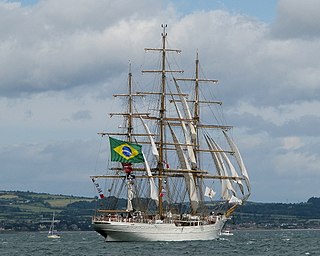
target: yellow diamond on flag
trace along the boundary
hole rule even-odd
[[[136,149],[129,145],[125,143],[112,149],[116,152],[122,157],[128,160],[138,155],[139,153]]]

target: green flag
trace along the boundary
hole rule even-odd
[[[140,163],[144,162],[144,158],[142,152],[142,146],[137,144],[131,143],[113,138],[109,136],[110,147],[111,151],[111,161],[115,162],[128,163]]]

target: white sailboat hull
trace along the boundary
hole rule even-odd
[[[227,219],[220,219],[216,223],[208,225],[192,226],[177,226],[174,224],[158,224],[136,223],[123,222],[103,221],[93,221],[93,229],[104,237],[105,237],[106,241],[177,241],[200,240],[214,240],[218,238],[225,223]]]
[[[52,234],[54,235],[48,235],[48,238],[52,239],[56,239],[60,238],[60,235]]]

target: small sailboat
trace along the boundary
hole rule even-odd
[[[231,138],[230,131],[232,127],[225,124],[219,111],[222,102],[216,101],[212,94],[207,92],[203,93],[200,83],[216,84],[217,80],[200,78],[198,53],[197,54],[194,79],[172,75],[183,72],[178,69],[171,69],[168,56],[181,51],[167,48],[166,24],[162,34],[162,48],[148,48],[144,50],[160,52],[158,70],[144,70],[143,73],[160,73],[153,88],[147,88],[143,92],[133,91],[131,69],[128,78],[128,93],[113,95],[126,99],[127,106],[121,113],[110,113],[111,117],[122,117],[120,121],[123,125],[118,126],[119,130],[111,132],[100,132],[101,137],[108,137],[110,158],[103,166],[107,166],[106,174],[90,176],[100,196],[99,208],[92,220],[93,229],[104,237],[108,241],[175,241],[198,240],[214,240],[219,237],[225,224],[237,207],[241,206],[249,197],[251,193],[249,177],[238,148]],[[106,180],[105,191],[100,188],[98,179]],[[190,90],[183,90],[192,82]],[[209,86],[205,89],[210,90]]]
[[[48,234],[48,238],[55,238],[53,239],[57,238],[60,238],[60,236],[54,228],[55,219],[54,218],[55,214],[53,212],[53,216],[51,224],[49,230]]]

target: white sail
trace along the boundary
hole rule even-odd
[[[150,167],[146,158],[143,152],[144,161],[145,160],[144,164],[147,174],[149,178],[150,188],[150,198],[156,201],[157,207],[159,204],[159,200],[157,191],[155,183],[151,172]]]
[[[197,212],[196,211],[199,205],[199,201],[197,193],[195,181],[193,176],[191,173],[188,173],[184,174],[186,184],[188,189],[191,205],[193,212]],[[183,152],[183,150],[172,128],[169,126],[172,136],[181,167],[183,169],[187,170],[191,170],[190,164],[188,162]]]
[[[174,80],[176,87],[177,90],[179,94],[180,100],[182,104],[184,112],[185,115],[187,119],[192,119],[191,113],[185,97],[182,94],[180,87],[176,81],[175,78]],[[197,136],[195,128],[192,122],[188,122],[188,125],[190,130],[192,142],[195,144],[196,142],[196,136]]]
[[[185,123],[183,120],[181,113],[177,105],[174,100],[174,105],[175,105],[178,116],[181,121],[180,121],[182,126],[183,134],[184,132],[185,141],[188,146],[187,147],[188,155],[191,163],[191,167],[192,169],[196,169],[197,165],[195,155],[193,149],[193,148],[191,145],[192,142],[188,131]]]
[[[245,166],[240,153],[236,145],[235,144],[227,134],[226,131],[223,131],[223,133],[227,140],[230,147],[234,152],[236,160],[241,170],[242,174],[245,179],[246,185],[247,185],[248,193],[247,198],[251,193],[251,189],[249,177]]]
[[[211,152],[211,155],[216,165],[217,169],[221,176],[228,176],[224,162],[221,156],[218,152]],[[230,200],[231,196],[230,197],[229,190],[232,194],[236,194],[236,193],[229,179],[221,179],[222,193],[222,195],[223,199],[228,200]],[[215,146],[215,142],[209,136],[205,136],[209,149],[213,151],[219,151],[219,149]]]
[[[48,236],[46,237],[51,238],[60,238],[60,236],[56,231],[54,227],[55,220],[54,216],[56,215],[53,213],[53,216],[51,224],[49,229]]]
[[[219,154],[223,155],[222,156],[227,165],[229,170],[230,170],[232,178],[233,177],[238,177],[239,179],[239,176],[235,169],[235,168],[228,157],[224,151],[223,153],[221,148],[216,142],[212,142],[214,143],[216,148],[222,152]],[[240,179],[235,180],[235,182],[236,183],[237,183],[240,189],[242,194],[244,194],[243,184],[242,183]],[[227,176],[230,176],[227,174],[226,172]]]
[[[150,141],[152,153],[156,158],[158,161],[159,159],[159,153],[157,149],[156,145],[150,131],[148,126],[146,124],[141,116],[140,115],[140,119],[148,135],[148,137]]]

